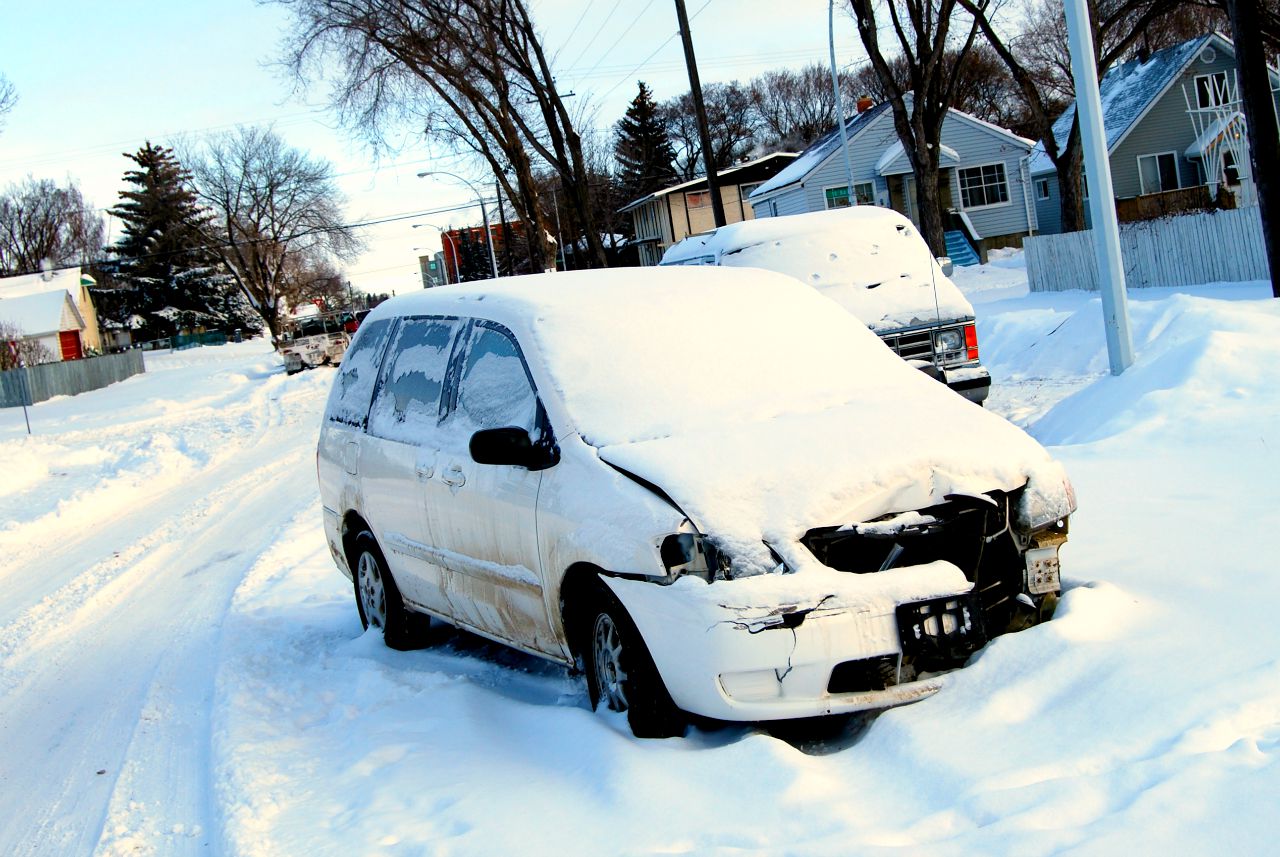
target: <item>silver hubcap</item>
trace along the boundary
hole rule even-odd
[[[368,625],[381,628],[385,627],[386,609],[385,592],[379,564],[375,557],[370,552],[362,552],[357,564],[357,592],[364,615]]]
[[[593,657],[596,682],[601,694],[602,700],[607,703],[609,709],[621,712],[627,710],[628,706],[624,688],[627,675],[622,666],[622,643],[618,628],[612,618],[607,614],[601,613],[596,618],[593,634]]]

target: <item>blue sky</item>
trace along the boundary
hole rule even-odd
[[[288,21],[284,9],[243,0],[172,2],[54,0],[7,3],[0,35],[0,71],[16,86],[20,99],[0,134],[0,185],[31,175],[64,181],[71,176],[95,207],[113,206],[128,162],[120,153],[136,150],[146,139],[166,144],[243,124],[272,124],[287,142],[333,162],[354,222],[467,202],[471,195],[449,179],[418,180],[414,174],[425,169],[450,169],[487,183],[485,175],[453,159],[436,159],[428,143],[410,140],[401,152],[378,159],[342,132],[322,106],[323,92],[294,93],[292,83],[270,65]],[[679,38],[662,43],[676,31],[673,0],[532,0],[533,12],[548,45],[557,51],[558,82],[594,107],[598,126],[609,127],[624,111],[638,79],[645,79],[662,99],[688,90]],[[703,82],[751,77],[767,69],[826,60],[827,3],[822,0],[688,0],[694,38]],[[404,290],[418,286],[415,246],[439,246],[433,229],[412,230],[406,221],[369,230],[370,252],[347,267],[354,284],[369,291]],[[837,11],[837,51],[842,65],[862,58],[852,21]],[[475,212],[423,218],[442,227],[479,219]]]

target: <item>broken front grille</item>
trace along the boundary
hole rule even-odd
[[[835,570],[853,573],[873,573],[894,568],[945,561],[955,564],[973,584],[980,605],[985,633],[990,637],[1004,630],[1014,613],[1018,594],[1022,591],[1023,559],[1010,530],[1010,510],[1016,503],[1016,493],[996,492],[980,496],[954,496],[942,504],[909,512],[886,515],[874,521],[842,527],[828,527],[811,530],[800,540],[821,562]]]
[[[934,349],[932,332],[927,330],[896,334],[889,334],[882,337],[883,341],[901,357],[905,360],[920,359],[932,362],[934,355]]]

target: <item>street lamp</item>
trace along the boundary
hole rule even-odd
[[[411,224],[414,229],[425,226],[435,229],[439,232],[442,242],[442,248],[444,240],[448,240],[452,248],[453,255],[455,262],[455,283],[460,283],[460,272],[458,269],[458,264],[460,257],[456,239],[448,234],[444,229],[433,224],[425,223]],[[446,254],[445,260],[446,264],[445,269],[446,285],[449,281],[448,258]],[[416,250],[425,248],[415,248]]]
[[[447,171],[436,170],[434,171],[425,171],[417,173],[417,177],[422,178],[435,175],[446,175],[454,178],[464,183],[475,195],[481,209],[493,276],[495,278],[499,277],[495,251],[492,239],[492,233],[487,215],[487,209],[483,197],[471,182],[461,176]]]

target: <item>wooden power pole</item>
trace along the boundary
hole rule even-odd
[[[684,0],[675,0],[676,8],[683,45],[703,153],[707,180],[711,197],[715,226],[720,227],[726,224],[725,212],[721,196],[704,103]]]

